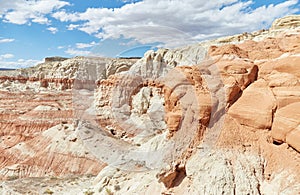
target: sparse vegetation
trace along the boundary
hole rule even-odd
[[[17,175],[11,175],[10,177],[9,175],[7,179],[10,181],[15,180],[19,178]]]
[[[121,189],[119,185],[115,185],[114,188],[115,191],[119,191]]]
[[[55,192],[51,191],[49,188],[45,190],[44,193],[45,194],[53,194]]]
[[[58,178],[59,177],[52,176],[51,175],[50,180],[57,180]]]
[[[93,195],[95,193],[93,191],[87,190],[89,191],[85,191],[84,194],[87,195]]]
[[[113,193],[109,188],[105,188],[107,195],[113,195]]]
[[[92,174],[87,174],[86,176],[87,178],[91,178],[95,176]]]

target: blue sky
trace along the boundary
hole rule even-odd
[[[77,56],[106,56],[110,57],[123,56],[140,56],[148,49],[159,47],[172,48],[222,36],[268,28],[274,19],[291,14],[299,14],[299,0],[266,0],[262,1],[232,0],[218,0],[214,1],[200,0],[143,0],[86,0],[82,1],[74,0],[0,0],[0,67],[26,67],[34,65],[42,61],[45,57],[54,56],[72,57]]]

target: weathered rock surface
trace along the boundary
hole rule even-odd
[[[197,64],[197,59],[201,61],[203,52],[207,51],[209,44],[217,44],[209,49],[210,58],[205,62],[206,66],[194,71],[199,71],[203,80],[212,86],[212,81],[207,79],[212,70],[207,68],[214,64],[218,69],[222,83],[226,91],[224,100],[227,112],[219,141],[222,147],[236,148],[232,150],[219,152],[214,149],[207,152],[199,150],[191,146],[188,160],[179,159],[167,168],[159,172],[158,179],[163,185],[148,181],[154,174],[149,172],[144,174],[124,173],[117,174],[114,170],[109,170],[109,175],[115,173],[120,177],[103,186],[114,191],[113,185],[121,185],[121,193],[136,193],[142,190],[146,192],[151,187],[155,193],[194,194],[210,194],[219,193],[232,194],[236,193],[243,194],[266,194],[275,192],[288,194],[299,193],[299,179],[296,173],[288,177],[290,171],[299,173],[299,154],[294,150],[287,150],[286,145],[278,146],[273,143],[275,128],[279,116],[277,112],[289,105],[294,108],[292,113],[298,110],[293,104],[299,101],[299,96],[297,92],[299,80],[298,70],[299,50],[299,30],[287,31],[290,26],[289,22],[278,21],[273,25],[272,30],[221,39],[198,46],[191,46],[189,56],[185,55],[185,51],[175,50],[160,50],[156,52],[150,51],[130,69],[129,73],[141,75],[146,78],[156,79],[162,77],[167,77],[169,72],[175,66],[180,68],[184,62],[188,65]],[[166,117],[167,128],[176,136],[177,131],[172,131],[178,127],[182,113],[182,107],[170,115],[170,120]],[[299,141],[298,136],[298,125],[294,124],[293,131],[284,136],[285,142],[297,150]],[[98,105],[100,109],[111,106],[107,99],[111,99],[110,92],[104,87],[106,82],[110,88],[115,84],[109,79],[103,82],[103,92],[99,91],[98,95],[105,94],[105,98],[98,98],[107,101]],[[276,156],[284,151],[288,164],[287,172],[280,174],[282,168],[286,167]],[[135,176],[146,183],[138,185]],[[148,103],[142,98],[140,102],[147,107]],[[105,177],[108,173],[104,171],[98,176]],[[130,184],[137,184],[135,189],[129,188]],[[166,99],[165,93],[165,109],[167,99],[174,100],[171,96]],[[235,45],[225,45],[233,41]],[[284,179],[288,179],[292,183],[286,183]],[[285,125],[277,124],[283,128]],[[180,81],[180,76],[175,78]],[[147,183],[149,187],[143,187]],[[272,185],[278,185],[272,189]],[[170,189],[164,191],[164,187]]]
[[[30,177],[53,176],[64,176],[70,174],[78,175],[87,174],[97,174],[101,169],[104,164],[99,163],[84,147],[73,126],[73,112],[71,107],[72,103],[72,94],[68,92],[49,91],[45,93],[36,93],[29,91],[9,92],[1,91],[1,116],[0,120],[1,138],[0,148],[1,152],[0,165],[0,178],[19,178]]]
[[[27,177],[41,177],[98,174],[93,183],[86,182],[86,177],[76,179],[88,187],[73,183],[75,187],[70,187],[68,177],[58,182],[64,183],[65,187],[55,187],[45,179],[53,193],[138,194],[298,194],[300,190],[300,122],[299,112],[300,92],[299,68],[300,39],[299,16],[292,16],[276,20],[270,29],[222,38],[172,50],[162,49],[146,52],[143,58],[139,60],[76,57],[72,59],[50,58],[44,63],[33,68],[15,71],[12,75],[2,75],[0,79],[0,124],[1,142],[0,175],[1,179],[12,179]],[[27,188],[19,186],[27,182],[34,186],[32,193],[51,193],[32,178],[1,182],[0,193],[30,193]]]
[[[273,124],[271,134],[274,140],[281,143],[286,142],[293,146],[298,146],[297,142],[299,142],[300,141],[296,139],[300,136],[297,136],[299,131],[297,129],[299,128],[300,122],[300,111],[299,113],[300,106],[300,102],[296,102],[298,103],[293,103],[286,106],[280,109],[279,108],[275,114],[275,115]],[[289,139],[286,139],[287,135],[289,135]],[[299,147],[295,147],[295,148],[299,150]],[[293,134],[292,131],[296,131]],[[291,141],[292,144],[288,143]]]
[[[271,27],[271,30],[285,29],[289,28],[288,29],[298,28],[300,25],[300,19],[298,15],[290,15],[292,16],[287,16],[282,18],[276,19],[273,23]]]
[[[276,101],[271,90],[268,87],[267,83],[263,80],[258,80],[252,84],[246,89],[243,92],[242,96],[231,106],[228,113],[242,125],[247,125],[259,129],[270,129],[272,125],[273,115],[275,111],[276,107]]]
[[[42,63],[34,67],[27,69],[21,69],[19,73],[21,76],[28,77],[35,77],[40,79],[47,78],[52,78],[50,79],[57,78],[61,79],[68,78],[78,78],[77,73],[79,71],[83,71],[95,70],[102,73],[103,75],[98,74],[104,78],[110,75],[116,73],[127,70],[138,60],[136,59],[114,59],[108,58],[86,57],[76,57],[74,58],[61,60],[55,58],[49,61],[47,57],[45,63]],[[101,77],[97,79],[102,79]]]
[[[279,121],[286,119],[281,119],[277,113],[282,109],[290,109],[290,113],[297,112],[295,107],[289,106],[300,101],[299,96],[299,55],[300,31],[298,26],[299,16],[293,16],[276,20],[269,32],[270,36],[263,39],[259,39],[247,40],[239,44],[215,46],[211,47],[210,54],[223,64],[224,59],[233,59],[233,62],[243,64],[239,60],[243,59],[249,63],[253,63],[258,68],[257,75],[254,79],[250,79],[251,85],[241,90],[237,87],[231,87],[227,94],[238,94],[238,99],[230,108],[228,112],[231,116],[241,124],[259,129],[271,129],[273,140],[279,143],[285,142],[286,135],[285,131],[281,132],[278,128],[285,129],[284,125],[278,125]],[[225,87],[229,85],[234,86],[234,80],[226,78],[224,80]],[[241,74],[246,73],[246,69],[237,71]],[[290,118],[288,114],[285,118]],[[288,29],[296,29],[294,30],[286,30]],[[275,34],[270,33],[276,31]],[[248,67],[244,65],[244,68]]]

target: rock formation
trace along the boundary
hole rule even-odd
[[[84,66],[95,67],[100,64],[99,69],[107,70],[110,74],[120,71],[117,67],[123,67],[125,62],[127,68],[136,60],[132,59],[100,59],[78,57],[73,59],[56,57],[52,58],[46,58],[44,63],[32,68],[12,71],[3,71],[0,77],[1,94],[1,112],[0,117],[1,141],[0,179],[49,176],[63,176],[71,174],[76,175],[90,174],[95,175],[101,170],[105,163],[97,161],[84,147],[82,142],[76,132],[73,124],[74,120],[73,96],[72,89],[75,83],[76,72]],[[102,68],[103,60],[107,61],[110,66],[104,67]],[[110,65],[116,68],[111,71]]]
[[[299,194],[300,190],[300,64],[300,16],[289,16],[275,21],[270,29],[222,38],[172,50],[164,49],[146,52],[142,59],[118,59],[77,57],[72,59],[48,58],[44,63],[32,68],[1,73],[0,82],[0,126],[1,140],[0,177],[3,181],[0,188],[1,193],[30,193],[27,187],[21,187],[33,177],[45,177],[40,183],[32,179],[34,186],[31,193],[63,193],[67,192],[105,194]],[[90,186],[75,185],[70,187],[70,175],[78,177],[74,180]],[[94,175],[92,184],[87,182],[87,175]],[[64,187],[55,187],[53,183],[63,183]],[[61,177],[48,182],[49,177]]]

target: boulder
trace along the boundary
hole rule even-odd
[[[252,84],[246,89],[244,90],[242,95],[230,108],[228,112],[235,119],[241,124],[259,129],[270,129],[272,124],[272,116],[274,111],[276,107],[276,101],[271,90],[269,89],[266,81],[262,80],[258,80]]]
[[[287,134],[286,138],[286,142],[295,149],[299,152],[300,152],[300,126],[298,126],[298,127],[289,133]]]
[[[286,142],[286,135],[293,131],[299,126],[300,122],[300,111],[299,113],[300,107],[300,102],[296,102],[288,105],[280,109],[275,113],[273,125],[271,131],[271,135],[274,141],[281,143]],[[291,138],[292,135],[296,135],[298,133],[293,133],[289,135],[289,140],[293,142],[290,142],[294,144],[294,140],[298,138]],[[298,141],[300,144],[300,139]],[[296,131],[299,132],[299,131],[300,130]]]

